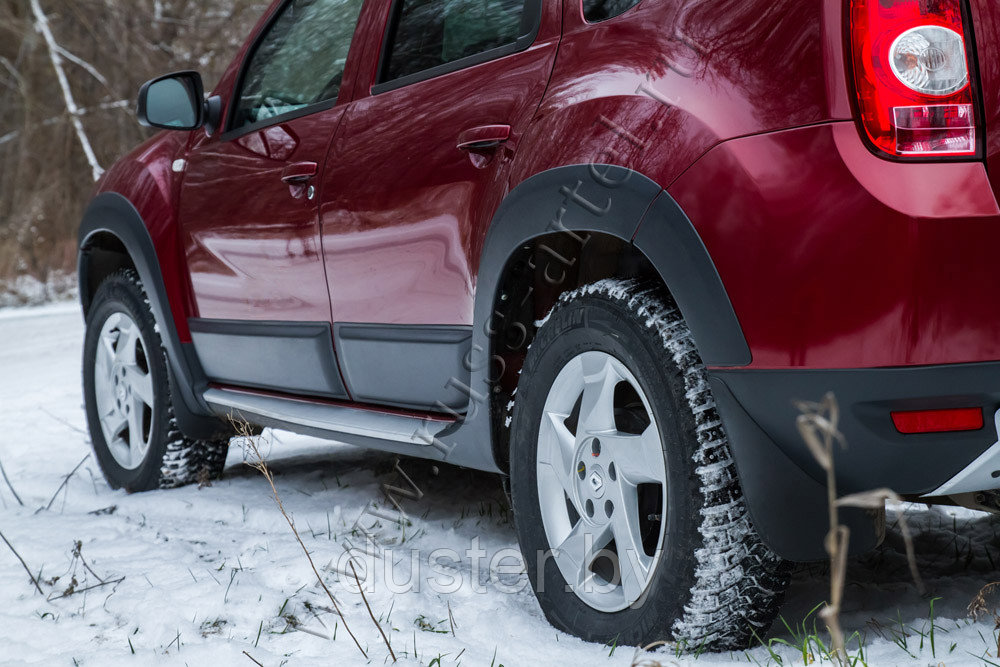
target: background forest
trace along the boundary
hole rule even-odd
[[[34,297],[49,298],[73,285],[76,228],[99,174],[149,134],[136,123],[134,112],[136,94],[141,83],[158,74],[181,69],[198,69],[205,77],[207,89],[213,86],[269,3],[263,0],[0,0],[0,304],[26,301]]]

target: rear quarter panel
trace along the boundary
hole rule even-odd
[[[994,191],[1000,195],[1000,4],[993,0],[971,0],[971,10],[976,40],[978,65],[982,86],[982,93],[986,138],[987,165]]]
[[[549,89],[527,141],[534,150],[521,152],[512,177],[512,186],[540,171],[567,164],[614,163],[638,170],[665,187],[712,146],[734,137],[851,117],[843,69],[842,3],[837,0],[646,0],[618,17],[592,25],[585,21],[579,0],[565,0],[564,36]]]

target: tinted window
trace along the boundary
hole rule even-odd
[[[639,3],[640,0],[583,0],[582,4],[585,18],[589,22],[597,22],[618,16]]]
[[[326,100],[335,100],[339,92],[349,49],[363,0],[290,0],[260,41],[245,71],[232,128],[264,121]]]
[[[400,0],[395,28],[391,37],[386,61],[383,65],[382,81],[389,81],[514,43],[521,34],[522,19],[525,12],[525,0]]]

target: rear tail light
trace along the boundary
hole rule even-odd
[[[877,150],[894,157],[925,157],[976,156],[978,135],[966,30],[961,9],[961,0],[850,0],[850,27],[855,86],[862,125],[868,140]]]
[[[914,155],[943,154],[947,155],[972,154],[976,152],[976,131],[972,104],[953,104],[951,105],[932,105],[909,107],[897,107],[893,108],[896,137],[896,152],[900,155]]]

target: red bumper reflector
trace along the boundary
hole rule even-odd
[[[907,434],[946,432],[978,430],[984,425],[982,408],[970,408],[891,412],[891,416],[896,428],[900,433]]]

